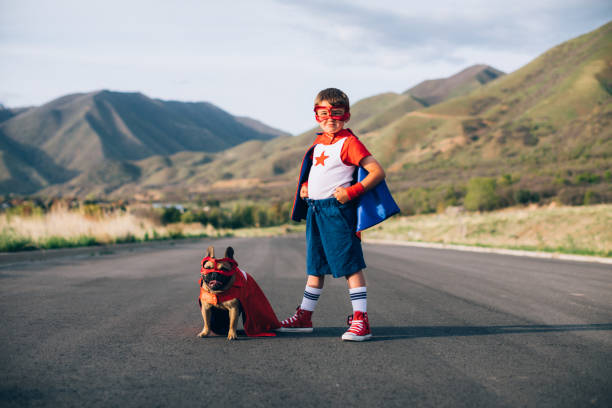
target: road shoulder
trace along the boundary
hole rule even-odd
[[[546,252],[518,250],[461,245],[434,243],[429,243],[413,241],[390,240],[378,239],[364,239],[364,243],[369,244],[374,244],[393,245],[441,249],[448,249],[462,251],[485,253],[491,253],[527,257],[564,260],[582,262],[591,262],[607,264],[612,264],[612,258],[566,254],[554,252]]]

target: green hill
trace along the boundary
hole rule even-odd
[[[539,197],[559,197],[563,202],[576,204],[588,201],[612,201],[609,182],[612,150],[612,103],[610,85],[612,78],[612,22],[601,28],[555,47],[520,69],[477,89],[466,96],[454,98],[420,111],[411,113],[364,138],[389,171],[394,188],[402,192],[415,187],[434,189],[441,186],[458,189],[465,188],[468,180],[474,177],[502,178],[499,184],[506,184],[506,200],[512,200],[520,190]]]
[[[612,77],[612,52],[611,23],[553,48],[515,72],[490,80],[497,71],[482,65],[462,71],[444,84],[445,96],[442,102],[426,107],[410,92],[423,91],[422,83],[403,94],[385,93],[354,103],[350,125],[387,170],[389,184],[406,212],[434,211],[441,206],[461,204],[471,188],[478,185],[478,178],[489,178],[495,189],[495,206],[557,199],[566,204],[592,203],[612,200],[610,187],[612,119],[611,89]],[[204,170],[216,180],[230,177],[250,179],[250,187],[243,188],[239,194],[279,195],[293,191],[298,167],[305,149],[313,139],[315,129],[298,137],[272,144],[245,145],[249,152],[225,151]],[[470,72],[472,79],[459,86],[457,80]],[[228,194],[228,190],[211,188],[207,192]],[[248,155],[248,160],[239,159],[243,153]],[[214,170],[225,168],[224,174]]]
[[[407,113],[425,108],[455,97],[465,95],[487,83],[505,74],[489,65],[475,65],[465,69],[458,73],[446,78],[427,80],[420,83],[401,94],[391,93],[384,93],[358,101],[351,109],[352,115],[350,126],[359,133],[364,133],[377,130],[400,118]]]
[[[317,128],[292,138],[276,139],[272,142],[260,142],[252,141],[213,155],[206,155],[206,160],[202,161],[202,155],[182,153],[179,159],[174,157],[146,160],[138,163],[142,170],[142,178],[116,191],[125,194],[129,191],[138,191],[140,187],[155,191],[180,191],[179,196],[197,191],[237,197],[244,194],[260,197],[270,194],[280,199],[294,188],[293,183],[306,147],[313,141]],[[409,94],[385,93],[360,100],[351,107],[350,127],[360,135],[373,132],[413,111],[424,108],[424,105]],[[482,65],[471,67],[452,77],[432,81],[442,84],[438,89],[452,86],[467,90],[478,82],[477,77],[487,70],[503,73],[490,67]]]

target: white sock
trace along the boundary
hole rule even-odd
[[[304,293],[302,302],[300,308],[304,310],[310,311],[314,311],[316,305],[322,290],[317,288],[306,286]]]
[[[353,288],[349,290],[350,297],[353,309],[353,312],[358,311],[365,313],[367,312],[367,287],[359,287],[357,288]]]

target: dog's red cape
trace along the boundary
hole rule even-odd
[[[199,304],[203,300],[209,303],[215,304],[236,298],[240,301],[243,311],[243,324],[246,335],[251,337],[266,336],[274,336],[276,334],[271,331],[280,327],[280,323],[265,295],[251,275],[237,268],[235,281],[233,285],[230,289],[223,293],[215,295],[202,288],[202,279],[200,282],[200,291]]]

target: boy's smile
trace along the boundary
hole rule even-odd
[[[333,108],[330,116],[326,118],[319,117],[319,125],[324,132],[332,134],[337,132],[341,130],[346,122],[344,121],[333,119],[332,116],[334,116]],[[324,108],[332,108],[332,105],[327,101],[323,100],[317,105]]]

